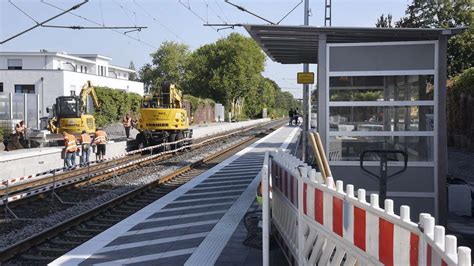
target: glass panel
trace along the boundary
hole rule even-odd
[[[17,119],[24,120],[24,94],[20,93],[16,93],[14,94],[13,95],[13,119]]]
[[[9,94],[4,94],[0,93],[0,119],[4,120],[9,119],[10,119],[10,107]]]
[[[408,101],[433,100],[434,96],[433,75],[417,75],[415,76],[372,76],[350,77],[330,77],[330,101]]]
[[[434,131],[434,123],[433,119],[434,109],[432,106],[391,107],[375,106],[357,106],[353,107],[330,107],[330,131]]]
[[[28,128],[38,128],[38,116],[37,99],[37,95],[35,94],[27,94],[27,124]]]
[[[402,137],[398,136],[394,137],[358,137],[334,136],[330,137],[329,156],[331,161],[359,161],[361,152],[365,150],[374,149],[380,149],[389,150],[393,149],[407,151],[409,162],[418,161],[433,161],[434,148],[433,141],[434,138],[425,136],[417,137]],[[377,156],[368,154],[366,160],[380,161]],[[403,157],[400,155],[389,159],[396,161],[403,161]]]

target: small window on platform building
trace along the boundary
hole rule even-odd
[[[21,70],[22,68],[22,59],[8,59],[7,61],[9,71],[10,70]]]
[[[35,94],[35,85],[26,84],[15,84],[15,93],[22,93]]]
[[[0,82],[0,93],[3,92],[3,82]]]

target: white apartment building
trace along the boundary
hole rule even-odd
[[[97,54],[68,54],[64,52],[0,52],[0,94],[6,94],[10,93],[15,94],[23,93],[30,94],[36,94],[38,99],[38,116],[46,116],[46,108],[52,106],[55,102],[56,97],[60,96],[79,95],[83,85],[90,80],[94,86],[105,86],[127,92],[132,92],[144,95],[144,87],[143,83],[128,80],[130,74],[136,71],[116,66],[110,64],[111,58]]]

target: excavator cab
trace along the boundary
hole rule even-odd
[[[145,146],[154,145],[166,142],[174,142],[183,139],[188,139],[192,137],[192,131],[189,127],[188,115],[186,110],[182,107],[182,95],[181,91],[176,85],[169,82],[164,82],[157,92],[151,95],[145,95],[143,99],[137,128],[140,132],[137,136],[137,145],[139,148]],[[184,145],[184,142],[179,145]]]
[[[56,108],[55,115],[56,115],[58,119],[65,118],[76,118],[80,117],[81,113],[80,106],[80,98],[76,96],[61,96],[56,99]]]
[[[88,134],[93,134],[96,128],[95,123],[95,119],[92,114],[95,106],[99,106],[98,100],[94,89],[89,80],[83,87],[79,96],[61,96],[56,99],[56,103],[53,107],[53,117],[48,122],[48,126],[51,132],[56,133],[61,133],[64,131],[71,133],[80,134],[84,129]]]

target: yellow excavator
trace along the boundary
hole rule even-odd
[[[83,86],[79,96],[61,96],[56,99],[56,104],[53,105],[53,117],[48,122],[48,129],[53,133],[61,133],[65,131],[72,134],[81,134],[83,130],[90,134],[95,133],[96,128],[94,116],[92,114],[95,108],[99,107],[98,99],[95,90],[90,81],[89,81]]]
[[[161,143],[172,142],[187,138],[192,138],[192,129],[189,128],[189,121],[187,112],[183,106],[183,99],[181,90],[174,84],[167,82],[163,82],[160,89],[157,93],[150,95],[144,95],[140,110],[137,128],[140,131],[136,138],[137,147],[142,148],[148,146],[156,145]],[[178,146],[182,146],[188,143],[181,142]]]

